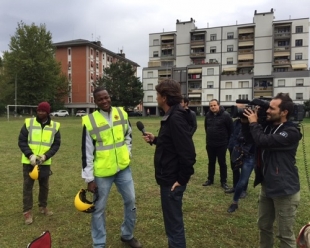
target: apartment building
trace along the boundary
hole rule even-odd
[[[92,111],[95,107],[94,101],[92,93],[94,89],[93,83],[103,75],[103,70],[108,67],[113,63],[118,61],[122,61],[130,63],[136,71],[136,77],[138,64],[126,58],[122,50],[118,53],[114,53],[107,49],[103,48],[100,41],[91,41],[80,39],[77,40],[66,41],[52,44],[56,47],[55,55],[56,59],[61,63],[62,70],[69,80],[69,93],[67,99],[65,99],[65,107],[69,109],[72,115],[78,110],[84,110],[88,113]]]
[[[203,116],[208,109],[208,104],[211,99],[218,99],[223,107],[234,105],[237,99],[251,99],[261,97],[272,97],[281,92],[288,92],[295,103],[302,103],[310,98],[310,75],[308,66],[309,42],[309,18],[282,20],[275,20],[273,8],[271,11],[263,13],[254,12],[253,23],[217,27],[197,28],[193,19],[184,22],[176,20],[176,31],[149,34],[149,58],[148,67],[143,69],[142,73],[144,94],[143,104],[144,110],[149,109],[152,115],[158,115],[159,111],[157,107],[155,86],[163,79],[172,78],[180,82],[183,96],[189,96],[191,108]]]

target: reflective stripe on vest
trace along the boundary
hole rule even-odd
[[[42,130],[41,124],[36,121],[36,118],[28,118],[25,120],[25,124],[28,131],[28,144],[30,148],[35,155],[42,155],[46,153],[51,147],[54,141],[55,134],[56,134],[59,129],[60,125],[58,122],[51,121],[50,125],[45,125],[43,129]],[[22,157],[22,163],[26,164],[30,164],[30,162],[28,158],[23,154]],[[42,165],[50,165],[51,163],[51,158],[42,163],[44,164]]]
[[[98,177],[105,177],[114,175],[120,170],[122,170],[129,166],[130,161],[128,148],[125,142],[125,137],[128,127],[128,118],[126,113],[121,109],[113,106],[110,113],[112,121],[111,126],[104,116],[98,111],[83,117],[83,123],[92,138],[95,142],[94,170],[94,175]]]

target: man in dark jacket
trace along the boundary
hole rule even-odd
[[[301,135],[296,125],[288,120],[294,109],[294,105],[292,100],[288,94],[280,93],[271,100],[269,108],[266,112],[268,125],[264,128],[258,122],[257,112],[249,109],[243,114],[247,117],[250,124],[250,132],[253,138],[257,148],[256,152],[257,158],[255,169],[256,175],[254,185],[262,184],[259,200],[258,221],[258,226],[260,233],[260,247],[273,247],[274,243],[273,234],[273,224],[276,219],[277,222],[278,232],[277,236],[280,241],[280,247],[296,247],[296,241],[294,233],[294,227],[296,212],[300,199],[300,185],[298,171],[296,164],[296,153]]]
[[[202,186],[211,186],[214,182],[215,168],[216,160],[217,158],[220,168],[220,173],[221,187],[225,190],[229,189],[227,182],[227,176],[226,153],[227,147],[233,128],[233,123],[232,119],[228,113],[221,107],[216,99],[212,99],[209,103],[210,110],[207,112],[204,123],[206,135],[206,147],[209,161],[208,168],[208,177],[207,181]]]
[[[146,133],[144,137],[145,141],[152,144],[156,144],[156,148],[154,157],[155,173],[155,177],[157,182],[160,186],[161,202],[166,233],[168,240],[168,244],[169,248],[185,248],[186,244],[183,219],[182,206],[182,198],[188,182],[191,176],[194,172],[194,167],[196,154],[189,125],[189,115],[182,107],[180,103],[182,99],[181,91],[179,83],[175,82],[174,80],[166,79],[156,86],[158,105],[165,113],[161,121],[161,126],[157,137],[150,133]]]
[[[181,103],[182,107],[187,111],[188,115],[190,115],[191,119],[190,120],[190,124],[191,128],[190,131],[192,135],[192,137],[197,129],[197,124],[196,113],[190,109],[189,108],[189,99],[186,97],[184,97]]]

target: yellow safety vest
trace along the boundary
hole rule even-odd
[[[95,140],[94,169],[94,176],[99,177],[106,177],[114,175],[120,170],[124,169],[129,166],[130,161],[130,157],[129,153],[128,148],[125,142],[125,138],[126,132],[128,128],[128,116],[126,112],[122,109],[117,107],[112,107],[111,113],[112,119],[112,126],[109,125],[109,123],[99,111],[96,111],[91,114],[87,115],[82,118],[82,122],[85,126],[93,140]]]
[[[54,137],[58,130],[59,130],[60,124],[51,120],[50,125],[46,125],[42,130],[42,128],[40,123],[36,121],[36,118],[28,118],[26,119],[25,120],[25,124],[28,131],[28,144],[32,151],[35,155],[43,155],[49,150],[52,145],[54,141]],[[30,161],[23,153],[22,158],[22,163],[26,164],[30,164]],[[42,163],[44,164],[42,165],[50,165],[51,163],[51,158]]]

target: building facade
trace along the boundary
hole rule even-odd
[[[262,13],[254,13],[253,23],[237,25],[198,29],[195,25],[195,20],[183,22],[176,20],[176,31],[149,34],[149,60],[148,67],[143,69],[142,73],[144,92],[143,106],[145,112],[148,108],[151,114],[158,115],[159,111],[157,106],[155,86],[163,79],[172,78],[181,83],[182,94],[189,97],[191,109],[195,110],[199,115],[204,115],[208,108],[209,101],[214,98],[219,100],[222,106],[227,107],[234,105],[237,99],[251,99],[261,97],[272,97],[281,92],[289,93],[295,103],[302,103],[310,98],[310,75],[308,65],[309,27],[309,18],[305,18],[275,21],[273,8],[270,12]]]
[[[101,77],[102,77],[105,68],[110,66],[112,62],[123,61],[131,64],[135,71],[137,77],[137,70],[138,64],[126,58],[124,53],[115,53],[102,47],[100,41],[91,41],[80,39],[77,40],[67,41],[52,44],[56,47],[55,55],[56,59],[61,63],[62,71],[67,77],[69,82],[68,96],[65,100],[65,107],[70,111],[72,115],[78,110],[84,110],[88,113],[92,111],[95,107],[93,96],[93,92],[94,88],[93,83]]]

